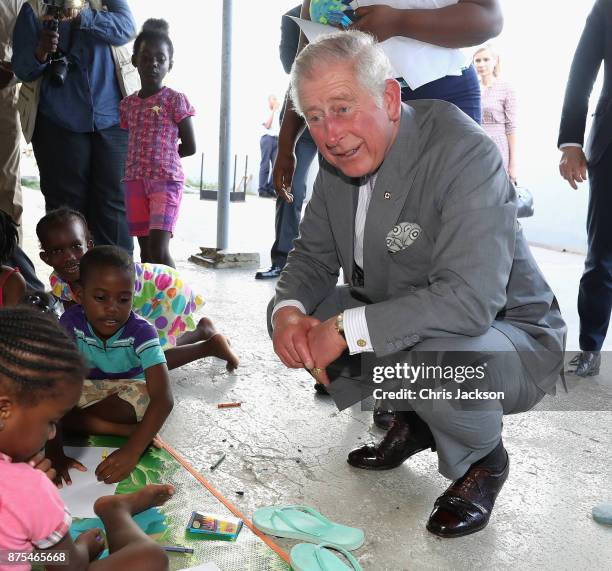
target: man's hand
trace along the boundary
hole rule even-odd
[[[570,185],[574,189],[578,188],[576,183],[579,183],[587,180],[587,163],[585,155],[581,147],[570,146],[562,148],[562,155],[559,167],[560,174]]]
[[[286,152],[279,147],[273,168],[273,183],[278,196],[290,204],[293,202],[293,196],[291,192],[291,186],[296,164],[296,159],[295,155],[292,151]]]
[[[347,347],[346,341],[337,331],[335,325],[337,316],[335,316],[310,329],[308,333],[308,345],[316,367],[323,370],[315,376],[316,381],[325,385],[331,384],[326,371],[326,367],[340,357]]]
[[[97,466],[95,473],[98,480],[110,484],[119,482],[128,476],[136,466],[140,458],[141,454],[125,445],[111,454]]]
[[[44,27],[40,34],[38,44],[35,51],[35,55],[39,62],[42,63],[46,62],[49,54],[54,53],[58,50],[59,42],[59,32],[45,28]]]
[[[273,347],[280,360],[289,368],[305,368],[310,369],[314,367],[314,362],[308,344],[308,332],[320,323],[317,319],[304,314],[298,309],[294,307],[282,307],[274,316]]]
[[[46,457],[44,451],[41,451],[28,460],[28,464],[35,469],[42,471],[52,482],[56,479],[57,473],[50,459]]]
[[[348,28],[352,30],[357,30],[374,35],[379,42],[382,42],[397,35],[394,25],[398,20],[397,14],[398,10],[386,5],[373,5],[371,6],[361,7],[355,10],[355,14],[358,19]]]

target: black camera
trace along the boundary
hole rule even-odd
[[[43,0],[45,7],[45,18],[43,21],[43,28],[57,32],[59,29],[59,22],[73,10],[80,10],[83,6],[83,0]],[[67,54],[58,49],[55,53],[48,55],[48,64],[47,73],[52,84],[58,86],[63,86],[67,76],[70,65]]]

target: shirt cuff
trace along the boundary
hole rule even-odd
[[[344,332],[349,351],[351,355],[366,352],[373,352],[374,350],[371,341],[367,324],[365,312],[365,306],[346,310],[343,313],[343,322]]]
[[[304,305],[300,301],[296,300],[286,300],[280,302],[276,304],[272,312],[271,319],[272,328],[274,328],[274,317],[277,311],[278,311],[284,307],[295,307],[301,311],[302,313],[307,314]]]
[[[560,150],[566,147],[575,147],[582,148],[582,144],[569,142],[570,143],[564,143],[558,146],[559,150]]]

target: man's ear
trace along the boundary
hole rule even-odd
[[[95,246],[93,241],[94,240],[90,239],[87,242],[87,249],[89,250],[93,248]]]
[[[169,63],[168,71],[171,71],[173,67],[173,60],[171,59]]]
[[[401,114],[401,89],[397,80],[393,79],[387,79],[385,85],[385,90],[383,96],[385,110],[387,111],[388,116],[391,121],[399,121]]]

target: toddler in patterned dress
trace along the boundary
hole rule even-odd
[[[226,368],[231,371],[237,368],[239,360],[232,350],[227,339],[215,329],[213,322],[207,317],[196,320],[195,313],[204,303],[201,296],[192,291],[175,269],[161,264],[135,263],[135,277],[133,307],[134,312],[148,321],[156,328],[161,346],[165,353],[169,370],[199,359],[211,356],[217,357],[227,362]],[[41,247],[40,258],[54,269],[50,277],[52,293],[66,309],[77,303],[80,273],[80,260],[93,244],[84,216],[80,212],[65,208],[50,211],[37,223],[36,231]]]
[[[168,24],[163,20],[146,20],[141,32],[135,40],[132,61],[140,74],[142,89],[122,100],[120,106],[120,126],[129,131],[128,147],[125,172],[126,192],[126,209],[130,234],[138,238],[142,262],[159,263],[174,267],[174,262],[170,254],[169,245],[177,220],[183,191],[184,175],[180,158],[194,154],[196,149],[191,117],[196,113],[185,95],[162,85],[163,81],[173,64],[173,45],[168,34]]]

